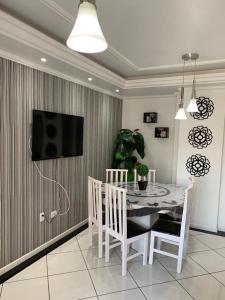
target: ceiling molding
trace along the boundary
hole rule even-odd
[[[54,69],[46,65],[34,63],[15,55],[10,54],[10,53],[0,49],[0,57],[16,62],[37,70],[50,74],[69,81],[78,84],[96,91],[119,99],[123,99],[123,97],[117,93],[116,92],[112,92],[106,89],[101,88],[94,84],[86,81],[80,80],[78,78],[70,76],[64,73],[57,71]]]
[[[128,66],[134,71],[138,72],[149,71],[157,71],[166,70],[170,72],[175,69],[182,69],[183,67],[182,59],[181,58],[181,63],[177,64],[170,65],[152,66],[141,67],[139,66],[129,59],[124,55],[113,47],[113,46],[108,44],[108,47],[106,51],[119,60]],[[73,26],[75,19],[75,17],[66,11],[63,7],[58,4],[53,0],[39,0],[42,4],[64,19]],[[225,63],[225,59],[219,59],[215,60],[198,61],[198,65],[201,66],[217,64],[221,63]],[[186,66],[193,66],[196,64],[193,62],[187,62]]]
[[[73,16],[65,10],[61,7],[63,6],[58,5],[55,1],[51,0],[39,0],[41,4],[42,4],[59,15],[59,16],[63,18],[68,22],[73,25],[75,20],[74,16]]]
[[[179,76],[166,76],[139,79],[132,79],[126,80],[125,86],[124,89],[131,89],[155,87],[180,87],[182,80],[182,75],[177,75]],[[219,72],[219,73],[197,74],[196,77],[196,81],[198,86],[201,85],[216,85],[225,84],[225,73]],[[185,86],[191,86],[192,84],[193,79],[193,75],[186,75],[185,78]]]
[[[130,101],[135,100],[133,101],[138,100],[146,100],[163,99],[171,99],[175,97],[175,94],[173,93],[171,94],[166,94],[168,95],[164,94],[153,95],[145,96],[131,96],[123,97],[123,100],[128,100]]]
[[[27,58],[22,58],[11,50],[7,51],[2,47],[2,42],[0,45],[0,54],[4,57],[21,63],[43,71],[66,79],[118,98],[122,98],[122,93],[129,91],[130,96],[125,98],[132,99],[132,89],[137,95],[137,90],[143,91],[153,87],[161,88],[162,87],[172,87],[175,89],[181,85],[182,79],[181,75],[171,76],[163,76],[133,79],[125,79],[115,73],[85,57],[76,52],[69,49],[64,45],[58,42],[28,25],[0,10],[0,34],[9,39],[20,43],[21,47],[29,50],[32,54],[34,50],[42,55],[52,58],[56,61],[67,64],[77,70],[80,70],[88,76],[92,76],[98,79],[100,83],[105,83],[106,88],[102,88],[103,85],[98,85],[97,81],[92,83],[87,83],[76,75],[72,76],[66,73],[66,68],[61,72],[53,66],[51,67],[32,61]],[[209,73],[196,75],[197,85],[198,87],[211,86],[225,86],[225,71],[211,72]],[[187,74],[189,75],[185,75],[185,86],[191,86],[193,78],[193,75]],[[121,95],[114,93],[115,87],[121,90]],[[52,0],[39,0],[53,2]],[[133,97],[138,99],[138,96]]]
[[[65,46],[28,25],[20,21],[6,13],[0,10],[0,33],[22,43],[27,46],[35,49],[66,63],[86,72],[91,75],[108,82],[120,88],[124,87],[125,79],[102,66],[83,56],[76,52],[71,50]]]

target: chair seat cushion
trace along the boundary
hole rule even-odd
[[[180,234],[181,225],[180,223],[176,223],[166,220],[159,219],[153,226],[152,229],[154,231],[156,231],[168,234],[179,236]]]
[[[161,220],[165,220],[172,221],[181,222],[181,219],[180,218],[176,218],[168,214],[161,213],[163,214],[159,213],[159,219]]]
[[[150,228],[147,228],[147,229],[138,224],[137,224],[134,222],[130,220],[128,220],[127,223],[127,238],[131,238],[145,233],[150,231]]]

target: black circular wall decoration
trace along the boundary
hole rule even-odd
[[[207,127],[201,126],[197,126],[190,130],[188,137],[189,143],[194,147],[198,149],[202,149],[205,148],[211,144],[213,138],[212,131]]]
[[[204,176],[209,172],[210,168],[210,163],[207,157],[200,154],[196,154],[189,157],[186,164],[187,171],[192,175],[196,177],[199,177]]]
[[[199,111],[194,113],[190,113],[193,118],[195,119],[202,120],[207,119],[213,114],[214,108],[214,104],[212,100],[206,97],[205,97],[202,96],[197,98],[197,103],[198,109]]]

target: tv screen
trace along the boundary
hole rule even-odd
[[[57,113],[38,110],[33,110],[32,142],[32,160],[36,161],[38,160],[42,160],[58,158],[62,157],[79,156],[83,154],[83,128],[84,118],[79,116],[70,115]]]

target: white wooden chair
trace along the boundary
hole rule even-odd
[[[102,208],[102,182],[93,178],[89,176],[88,179],[88,215],[89,237],[89,245],[92,246],[93,242],[93,225],[95,225],[98,229],[98,252],[99,258],[102,258],[103,254],[103,236],[105,229],[105,215],[103,215]]]
[[[127,178],[128,170],[126,169],[106,169],[106,181],[107,183],[118,182],[122,183],[123,182],[127,182]]]
[[[182,220],[180,224],[180,222],[176,222],[164,220],[158,220],[153,226],[151,232],[150,254],[149,257],[149,264],[153,264],[153,258],[154,252],[171,257],[177,259],[177,272],[179,273],[181,272],[183,255],[184,253],[184,248],[187,243],[189,231],[190,221],[191,201],[190,197],[190,192],[193,187],[193,181],[190,177],[190,183],[188,187],[185,191],[185,198],[183,207]],[[178,255],[177,255],[161,250],[161,242],[177,245],[178,247]],[[157,238],[157,248],[155,248],[155,241]]]
[[[149,172],[147,176],[147,181],[150,182],[155,183],[156,179],[156,170],[152,169],[149,169]],[[137,176],[137,171],[138,170],[134,169],[134,182],[138,182],[136,181],[141,180],[141,178],[138,174]]]
[[[127,207],[126,194],[127,190],[122,188],[116,187],[106,183],[106,226],[105,241],[106,253],[105,258],[107,263],[108,261],[109,263],[110,249],[121,245],[122,255],[122,275],[125,276],[127,271],[127,261],[131,260],[139,255],[143,255],[143,265],[147,265],[147,258],[148,236],[149,230],[146,229],[127,219]],[[138,240],[144,240],[144,248],[142,252],[139,252],[132,255],[128,256],[128,249],[129,245]],[[110,245],[109,241],[111,236],[112,237],[120,242]]]

